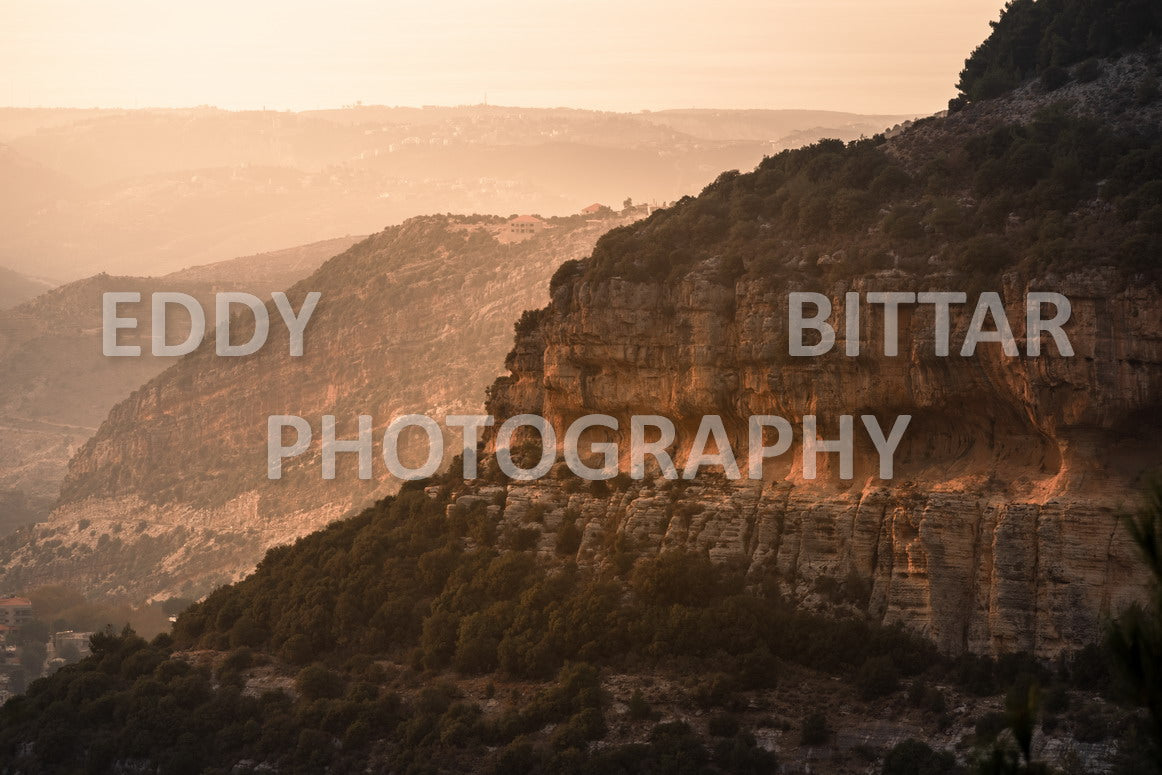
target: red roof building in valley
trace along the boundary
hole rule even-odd
[[[0,625],[11,627],[18,627],[32,619],[33,615],[33,608],[30,600],[22,597],[11,596],[0,598]]]
[[[520,215],[509,220],[507,224],[508,232],[510,236],[520,238],[525,238],[535,235],[547,227],[545,221],[538,217],[533,215]]]

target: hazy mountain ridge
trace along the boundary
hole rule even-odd
[[[288,288],[331,256],[347,248],[356,238],[337,239],[185,270],[160,278],[97,276],[52,289],[10,310],[0,311],[0,490],[16,500],[0,507],[4,527],[46,514],[58,495],[69,457],[95,431],[112,406],[172,363],[174,358],[155,358],[150,352],[149,296],[158,290],[190,293],[202,303],[212,324],[213,293],[220,290],[242,290],[263,295]],[[142,358],[108,358],[101,351],[101,294],[116,291],[141,292],[143,304],[122,306],[122,314],[134,314],[142,321],[138,330],[121,334],[121,343],[143,345]],[[187,330],[188,323],[179,315],[174,318],[173,339]]]
[[[690,135],[707,139],[739,139],[773,142],[773,152],[802,145],[828,137],[853,140],[862,136],[872,136],[905,121],[910,117],[898,115],[865,115],[835,111],[789,110],[746,110],[724,111],[705,109],[672,109],[642,114],[643,120],[672,128]]]
[[[527,241],[505,244],[506,220],[493,216],[416,218],[377,234],[327,262],[289,292],[295,305],[308,290],[323,294],[308,331],[304,357],[287,358],[284,329],[276,322],[269,346],[247,358],[218,358],[211,345],[180,360],[111,410],[95,436],[72,458],[59,505],[48,522],[11,537],[4,545],[4,583],[11,587],[29,587],[48,579],[67,580],[73,586],[128,599],[175,595],[195,596],[250,571],[268,547],[287,542],[385,494],[394,488],[377,454],[372,481],[358,481],[352,461],[340,459],[338,479],[324,482],[319,465],[319,421],[324,413],[338,416],[340,437],[353,434],[357,414],[372,414],[379,437],[385,424],[400,414],[419,411],[433,416],[478,411],[485,387],[496,375],[511,340],[512,320],[522,309],[543,303],[547,280],[561,262],[586,256],[601,233],[631,219],[611,214],[603,220],[579,216],[551,221],[551,227]],[[300,414],[311,422],[316,435],[310,454],[288,464],[280,482],[266,479],[266,418],[276,414]],[[67,552],[42,551],[46,540],[73,547]],[[97,547],[101,533],[120,536]],[[81,519],[94,527],[77,531]]]
[[[54,285],[49,281],[27,276],[0,266],[0,311],[12,308],[50,289]]]

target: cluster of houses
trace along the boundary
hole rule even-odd
[[[508,242],[521,241],[532,237],[551,227],[547,221],[535,215],[525,214],[513,217],[507,222],[504,232]],[[606,205],[599,203],[594,203],[582,209],[579,214],[590,216],[593,221],[619,213],[623,216],[636,215],[648,216],[655,207],[649,204],[634,205],[631,200],[627,199],[622,209],[618,212]]]
[[[17,633],[35,619],[33,604],[28,598],[12,595],[0,596],[0,701],[4,700],[37,675],[30,676],[23,674],[29,669],[21,640],[17,637]],[[70,662],[75,662],[90,654],[90,633],[69,630],[53,633],[44,645],[44,660],[42,670],[52,671]],[[34,660],[39,661],[39,655]]]
[[[27,598],[12,595],[0,596],[0,640],[6,647],[11,648],[10,635],[35,619],[32,601]],[[89,640],[91,633],[68,630],[52,634],[50,641],[46,644],[50,660],[57,655],[71,656],[70,662],[89,654],[90,649]]]
[[[17,630],[22,626],[33,619],[33,606],[29,599],[16,596],[0,597],[0,637],[5,637],[7,633]]]

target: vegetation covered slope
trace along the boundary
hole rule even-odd
[[[878,269],[900,268],[917,280],[949,273],[982,278],[1005,271],[1065,272],[1093,264],[1108,264],[1155,279],[1158,275],[1162,225],[1162,125],[1143,121],[1133,133],[1115,132],[1098,116],[1085,115],[1069,104],[1044,101],[1029,121],[982,120],[967,133],[941,123],[957,119],[928,119],[895,141],[879,137],[847,144],[832,140],[769,157],[752,173],[725,172],[697,198],[687,197],[640,224],[612,231],[599,242],[590,261],[564,265],[552,282],[556,289],[576,279],[598,281],[617,276],[636,281],[666,280],[709,260],[717,263],[717,277],[728,286],[744,275],[780,285],[791,279],[826,280]],[[918,159],[910,154],[918,138],[941,133]],[[1151,117],[1159,104],[1158,93],[1142,94],[1140,108]]]
[[[105,771],[113,767],[158,766],[162,772],[248,771],[260,762],[286,772],[361,771],[538,773],[768,773],[777,770],[777,757],[756,742],[755,732],[778,729],[807,747],[828,743],[832,722],[801,709],[761,718],[773,695],[806,684],[808,707],[825,707],[831,677],[853,687],[851,701],[872,709],[894,697],[926,718],[932,733],[961,724],[945,696],[963,696],[971,706],[1010,685],[1039,683],[1055,695],[1053,714],[1067,712],[1071,693],[1109,683],[1100,659],[1088,652],[1046,668],[1026,658],[947,660],[919,637],[855,617],[836,619],[799,612],[779,600],[774,579],[751,579],[696,555],[675,551],[593,575],[566,561],[546,562],[522,547],[520,531],[497,534],[498,520],[483,500],[450,508],[447,484],[401,492],[359,515],[269,554],[251,578],[215,593],[181,615],[173,633],[148,643],[130,633],[97,635],[92,657],[39,681],[0,711],[0,759],[19,772]],[[641,689],[679,682],[686,711],[652,710]],[[977,742],[985,743],[1009,722],[994,716],[982,721]],[[636,676],[632,695],[604,680],[611,675]]]
[[[716,256],[724,284],[744,274],[775,278],[849,275],[866,269],[897,267],[922,276],[951,270],[977,275],[1034,263],[1040,270],[1070,270],[1088,263],[1111,263],[1154,276],[1162,246],[1162,126],[1158,85],[1162,6],[1150,0],[1016,0],[1008,4],[991,35],[967,60],[959,85],[964,102],[1000,97],[1052,66],[1061,70],[1046,82],[1025,83],[1022,103],[951,119],[927,119],[892,140],[882,136],[851,143],[828,140],[766,158],[753,173],[726,172],[698,197],[686,197],[640,224],[614,231],[600,241],[583,274],[587,278],[661,279]],[[581,263],[564,266],[553,283],[557,288],[579,273]],[[1111,56],[1126,57],[1119,71]],[[929,142],[915,154],[918,140]],[[1041,106],[1029,116],[1029,103]]]

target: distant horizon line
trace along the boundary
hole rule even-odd
[[[625,115],[642,115],[679,112],[732,113],[752,112],[757,113],[826,113],[875,117],[908,117],[934,115],[944,108],[927,111],[866,112],[833,108],[697,107],[642,108],[634,110],[623,110],[562,105],[546,106],[495,104],[486,102],[449,104],[395,104],[359,102],[345,105],[304,108],[270,107],[224,107],[208,103],[176,106],[152,105],[130,107],[120,106],[10,105],[0,105],[0,111],[123,111],[127,112],[148,111],[214,111],[234,113],[299,113],[349,111],[366,109],[425,110],[480,108],[511,110],[568,111]]]

